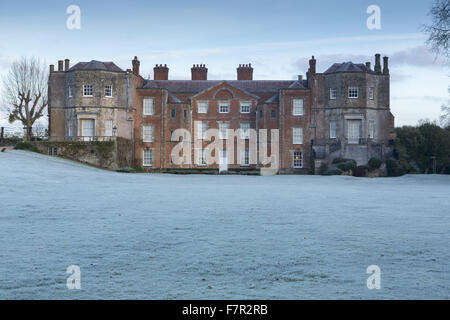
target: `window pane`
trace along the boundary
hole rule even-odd
[[[242,122],[241,124],[240,122],[241,135],[241,139],[249,139],[250,137],[250,123],[248,122]]]
[[[357,144],[359,143],[360,135],[360,125],[361,121],[359,120],[348,120],[348,142],[353,144]]]
[[[229,103],[227,102],[219,102],[219,113],[228,113],[229,111]]]
[[[153,125],[144,125],[143,128],[143,141],[146,142],[153,142]]]
[[[198,113],[207,113],[208,111],[208,102],[199,102],[197,103],[198,109]]]
[[[293,144],[302,144],[303,142],[303,128],[293,128]]]
[[[330,124],[330,138],[334,139],[335,137],[336,139],[336,121],[331,121]]]
[[[296,168],[302,168],[303,166],[303,155],[301,151],[295,151],[293,154],[293,167]]]
[[[105,136],[109,136],[108,137],[113,135],[112,132],[112,120],[106,120],[105,123]]]
[[[293,99],[293,115],[303,115],[304,112],[303,107],[303,99]]]
[[[351,98],[358,98],[358,87],[349,87],[348,92],[348,97]]]
[[[143,114],[146,115],[153,115],[154,111],[154,99],[152,98],[144,98],[143,101]]]
[[[152,150],[148,149],[145,149],[143,152],[143,165],[146,166],[152,166]]]

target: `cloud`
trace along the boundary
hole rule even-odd
[[[391,63],[394,65],[407,65],[423,67],[442,67],[446,66],[445,61],[441,57],[437,57],[429,48],[424,45],[395,52],[390,56]]]
[[[441,68],[446,67],[445,61],[440,57],[436,57],[435,55],[430,49],[423,45],[409,48],[391,53],[383,54],[389,57],[389,64],[390,68],[394,67],[403,66],[425,67],[427,68],[432,67]],[[370,61],[373,69],[374,63],[374,56],[372,56],[361,54],[323,54],[315,57],[317,61],[317,70],[320,72],[324,71],[329,68],[332,64],[350,61],[357,63],[365,63],[366,61]],[[309,60],[312,57],[302,57],[294,61],[294,67],[306,71],[309,65]],[[398,75],[394,81],[398,81],[407,77],[404,75]]]

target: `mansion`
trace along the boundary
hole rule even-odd
[[[266,128],[268,144],[277,143],[277,149],[269,147],[269,156],[277,161],[277,171],[281,173],[309,173],[338,157],[355,159],[360,164],[366,164],[371,157],[386,158],[392,153],[394,118],[390,111],[389,75],[388,58],[384,57],[381,66],[380,55],[376,53],[374,69],[369,61],[363,64],[349,62],[335,63],[322,73],[316,72],[316,59],[311,57],[305,79],[302,75],[294,80],[253,80],[253,68],[250,63],[237,66],[236,80],[208,80],[208,69],[204,64],[194,65],[191,69],[191,80],[169,80],[169,67],[158,63],[154,68],[153,79],[146,79],[140,73],[140,62],[136,56],[132,61],[132,68],[124,70],[112,62],[89,61],[77,63],[71,67],[68,59],[59,61],[57,70],[51,64],[49,79],[49,125],[50,141],[99,141],[120,138],[130,141],[129,157],[132,166],[156,172],[172,168],[215,168],[226,171],[231,169],[248,168],[258,169],[267,166],[258,156],[261,135]],[[219,160],[214,162],[206,161],[205,151],[212,142],[221,150],[210,153]],[[172,151],[181,141],[188,147],[177,153],[182,161],[174,161]],[[230,152],[229,148],[240,144],[243,151]],[[217,134],[212,136],[208,134],[214,128]],[[179,136],[174,137],[175,132],[184,132]],[[254,149],[256,157],[250,156]],[[277,135],[270,135],[275,130]]]

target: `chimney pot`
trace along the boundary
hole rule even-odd
[[[136,55],[132,61],[132,65],[133,73],[138,76],[139,76],[140,72],[140,62],[137,57]]]
[[[388,57],[386,56],[384,57],[383,58],[383,74],[387,75],[389,74],[388,61]]]
[[[366,66],[370,71],[371,67],[371,63],[370,62],[366,62]]]
[[[58,72],[62,72],[63,70],[63,60],[59,60],[58,63]]]
[[[168,80],[168,75],[169,69],[166,63],[163,67],[163,64],[157,64],[154,69],[154,80]]]
[[[54,71],[54,65],[52,65],[54,64],[50,65],[50,73],[53,73]]]
[[[191,80],[207,80],[207,75],[208,69],[207,69],[205,64],[194,64],[193,68],[191,68]]]
[[[381,73],[381,67],[380,58],[380,54],[375,54],[375,64],[374,71],[377,73]]]
[[[251,66],[251,64],[240,64],[238,68],[237,69],[237,80],[253,80],[253,69]]]
[[[69,59],[65,59],[65,69],[63,70],[68,71],[69,70],[70,62],[70,60]]]

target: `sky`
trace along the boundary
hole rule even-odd
[[[322,72],[335,62],[352,61],[356,63],[374,62],[374,53],[390,56],[391,90],[391,109],[396,119],[396,126],[417,124],[420,119],[438,120],[441,105],[448,103],[449,69],[442,59],[431,52],[425,44],[427,37],[421,30],[421,26],[430,22],[429,11],[433,0],[339,0],[293,1],[289,0],[269,1],[265,0],[189,1],[170,0],[162,1],[129,0],[125,1],[44,0],[40,1],[0,1],[0,77],[4,75],[13,61],[23,56],[37,56],[49,64],[57,64],[57,60],[68,58],[72,63],[94,60],[112,61],[124,69],[131,68],[131,60],[137,55],[141,63],[141,73],[145,76],[152,75],[154,64],[167,64],[170,69],[168,79],[190,79],[190,66],[204,63],[208,68],[208,79],[235,79],[237,65],[250,62],[254,68],[254,79],[295,79],[298,75],[306,73],[309,58],[314,55],[317,60],[317,71]],[[80,29],[67,29],[68,12],[66,8],[76,4],[80,9]],[[371,15],[366,12],[370,4],[380,7],[380,29],[369,29],[366,22]],[[0,125],[7,121],[0,117]]]

